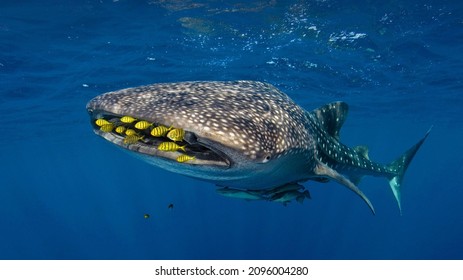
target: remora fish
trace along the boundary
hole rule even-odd
[[[216,192],[221,195],[229,197],[245,199],[246,200],[267,200],[265,197],[261,196],[258,192],[254,191],[235,189],[230,188],[226,187],[222,187],[224,188],[220,188],[216,189]]]
[[[91,100],[87,105],[94,131],[98,135],[152,164],[168,170],[214,183],[221,186],[246,190],[266,190],[289,184],[312,180],[321,181],[331,179],[345,186],[363,199],[374,214],[374,208],[370,201],[356,185],[363,175],[386,177],[401,210],[401,185],[404,174],[414,156],[427,137],[429,132],[416,144],[390,164],[382,165],[369,160],[366,147],[350,148],[340,142],[339,131],[347,116],[348,106],[343,102],[334,102],[310,112],[305,110],[296,104],[285,94],[270,84],[253,81],[231,81],[229,82],[193,82],[165,83],[124,89],[100,95]],[[148,121],[154,125],[182,128],[185,132],[182,141],[186,142],[190,156],[194,156],[195,160],[180,163],[176,161],[177,153],[161,151],[156,147],[167,138],[153,137],[146,133],[144,142],[139,141],[130,145],[124,145],[122,136],[112,131],[104,132],[95,124],[95,120],[119,118],[127,116]]]
[[[307,190],[301,192],[294,190],[285,192],[281,193],[278,193],[274,195],[270,198],[271,201],[280,202],[284,204],[286,206],[291,200],[295,200],[300,203],[303,203],[304,199],[307,198],[311,199],[309,191]]]

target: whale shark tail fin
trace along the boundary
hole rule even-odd
[[[410,163],[414,157],[416,153],[424,142],[428,136],[432,128],[432,126],[422,139],[409,149],[401,156],[397,159],[388,165],[389,170],[390,170],[396,174],[388,178],[389,180],[389,184],[396,200],[399,208],[400,213],[402,216],[401,199],[401,187],[403,178],[406,171]]]

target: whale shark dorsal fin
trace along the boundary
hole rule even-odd
[[[331,136],[339,140],[339,133],[342,126],[347,116],[348,110],[348,105],[344,102],[339,101],[331,103],[325,105],[312,111],[312,113],[316,116],[320,123]]]
[[[355,151],[361,155],[366,159],[370,160],[369,157],[369,150],[367,146],[360,145],[362,146],[357,146],[353,148]]]

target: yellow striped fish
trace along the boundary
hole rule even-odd
[[[185,146],[180,146],[177,144],[173,142],[163,142],[158,146],[158,150],[165,151],[170,151],[174,152],[178,150],[181,150],[185,152]]]
[[[113,124],[109,123],[110,124],[105,124],[100,127],[100,130],[104,132],[111,132],[113,130],[114,126]]]
[[[129,136],[134,135],[138,135],[136,131],[132,129],[127,129],[125,132],[126,135]]]
[[[148,128],[154,123],[150,123],[146,121],[140,121],[135,124],[135,128],[140,129],[138,130],[143,130]]]
[[[110,122],[104,119],[100,119],[102,118],[98,119],[95,121],[96,125],[100,126],[100,127],[106,124],[111,124]]]
[[[180,163],[183,163],[188,161],[196,159],[194,158],[196,157],[187,155],[183,154],[185,155],[181,155],[176,158],[176,161]]]
[[[177,128],[170,130],[167,135],[167,138],[171,139],[173,141],[182,141],[185,133],[183,129],[181,128]]]
[[[130,136],[125,137],[123,141],[124,144],[133,144],[139,141],[140,140],[142,140],[144,136],[132,135],[128,135]]]
[[[115,131],[120,134],[123,134],[125,132],[126,128],[123,126],[120,126],[116,127]]]
[[[168,128],[166,126],[160,125],[152,129],[150,134],[155,137],[162,137],[166,135],[168,131],[169,131],[173,128],[172,127]]]
[[[121,119],[120,118],[121,122],[130,124],[131,123],[135,121],[136,119],[132,117],[128,116],[124,116]]]

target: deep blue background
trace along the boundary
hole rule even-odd
[[[0,103],[1,121],[0,154],[0,258],[5,259],[458,259],[463,258],[463,110],[463,4],[459,1],[134,1],[2,1],[0,5]],[[432,124],[434,129],[407,172],[404,183],[402,217],[385,179],[365,178],[360,185],[378,211],[375,217],[358,197],[339,184],[306,183],[313,200],[283,206],[268,202],[249,202],[218,196],[212,185],[161,170],[134,159],[93,134],[85,108],[86,102],[101,93],[126,87],[161,82],[192,80],[230,80],[249,79],[271,82],[308,110],[335,100],[344,100],[350,104],[350,114],[342,131],[342,141],[349,145],[368,144],[371,159],[385,163],[392,161],[417,141]],[[176,205],[172,211],[167,208],[170,202]],[[152,217],[143,219],[146,212]]]

